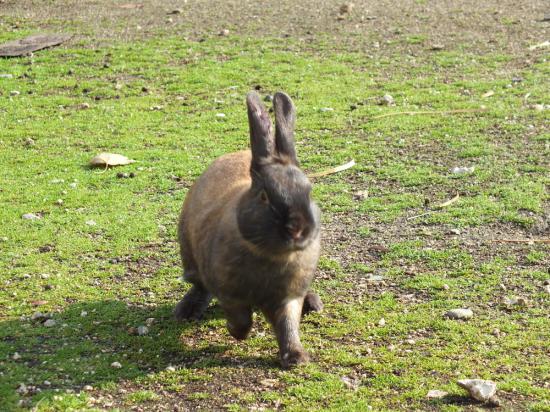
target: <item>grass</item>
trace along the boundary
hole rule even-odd
[[[548,214],[548,111],[537,112],[524,103],[527,92],[532,102],[547,103],[548,65],[540,62],[516,73],[524,80],[513,85],[506,54],[478,56],[455,50],[426,54],[411,62],[399,52],[388,61],[365,60],[362,54],[320,48],[319,52],[301,51],[298,42],[230,36],[197,42],[158,36],[139,43],[120,43],[95,49],[80,44],[38,52],[32,57],[0,60],[0,72],[14,75],[0,82],[0,259],[0,409],[15,411],[35,407],[37,411],[114,409],[182,403],[192,408],[242,410],[253,406],[294,410],[461,410],[474,407],[455,383],[458,378],[479,377],[497,381],[504,403],[515,410],[549,411],[550,331],[547,317],[550,299],[541,286],[548,277],[549,252],[544,244],[511,246],[491,244],[492,237],[528,236]],[[214,157],[248,147],[244,94],[255,87],[264,95],[285,89],[298,106],[297,146],[304,170],[314,172],[356,159],[355,169],[315,180],[314,195],[323,210],[327,236],[315,286],[326,304],[325,313],[308,316],[302,326],[303,339],[315,362],[290,372],[277,369],[276,346],[267,324],[260,316],[250,339],[240,344],[230,339],[218,309],[212,309],[204,323],[180,325],[171,320],[171,310],[187,286],[181,286],[174,225],[187,189]],[[86,162],[102,151],[121,153],[138,162],[120,169],[92,170]],[[486,112],[466,115],[398,116],[372,120],[375,115],[402,111],[476,108],[486,105]],[[476,316],[466,323],[443,319],[443,312],[454,307],[473,307]],[[49,328],[29,318],[36,311],[50,313],[57,325]],[[505,296],[527,296],[529,305],[509,308],[500,301]],[[395,98],[396,107],[377,106],[374,99],[388,92]],[[428,389],[444,389],[451,394],[442,400],[426,400]],[[147,336],[134,335],[131,330],[154,317]],[[458,193],[461,199],[444,209],[431,208]],[[367,251],[376,242],[388,245],[379,257]],[[455,175],[452,167],[476,166],[472,174]],[[406,36],[407,44],[423,43],[425,35]],[[358,200],[353,194],[368,187],[368,197]],[[24,213],[40,214],[40,220],[22,220]],[[136,173],[134,178],[116,178],[119,171]],[[343,376],[358,382],[355,390],[344,383]],[[10,40],[16,33],[0,33],[0,40]],[[368,281],[369,274],[381,275],[383,281]],[[488,89],[496,92],[490,99],[481,97]],[[448,228],[460,229],[459,235],[449,235]],[[29,392],[16,391],[24,382]]]

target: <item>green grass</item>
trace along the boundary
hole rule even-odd
[[[367,60],[360,54],[323,50],[318,54],[302,51],[294,41],[256,40],[236,36],[196,42],[166,37],[93,49],[77,45],[38,52],[35,56],[0,61],[0,72],[14,75],[0,81],[0,297],[0,408],[15,410],[36,406],[37,411],[92,410],[96,407],[82,387],[92,385],[96,396],[116,396],[110,409],[167,402],[178,397],[191,405],[242,410],[252,405],[281,406],[289,410],[365,410],[420,409],[459,410],[469,406],[455,382],[457,378],[480,377],[497,381],[505,399],[516,409],[549,410],[550,398],[545,382],[550,381],[550,329],[547,317],[550,299],[540,286],[548,277],[549,251],[543,243],[496,253],[483,235],[498,229],[527,233],[548,210],[548,111],[536,112],[524,104],[525,93],[534,101],[547,102],[548,65],[539,62],[521,71],[524,81],[508,89],[507,55],[475,56],[452,50],[420,57],[412,67],[399,53],[388,62]],[[337,239],[344,222],[354,230],[324,250],[315,287],[325,301],[326,311],[304,319],[302,337],[315,362],[292,371],[280,371],[275,361],[276,344],[262,317],[249,340],[238,344],[229,337],[218,309],[213,309],[203,323],[180,325],[171,320],[171,310],[182,293],[174,225],[188,187],[217,155],[248,147],[244,94],[257,85],[263,95],[285,89],[298,107],[297,145],[303,168],[312,173],[355,159],[354,169],[315,180],[314,195],[324,211],[324,224]],[[86,164],[95,154],[105,151],[124,154],[138,162],[120,169],[92,170]],[[465,115],[399,116],[372,119],[376,115],[404,111],[476,108],[486,105],[486,112]],[[477,315],[469,322],[450,321],[442,316],[450,307],[473,307]],[[480,247],[475,251],[445,234],[448,227],[462,228]],[[380,236],[390,243],[388,253],[365,261],[366,250]],[[510,310],[499,302],[503,294],[528,296],[530,305]],[[28,319],[35,311],[50,312],[57,325],[50,329]],[[424,398],[429,389],[450,391],[451,400],[429,401]],[[150,318],[155,318],[146,337],[128,333]],[[398,105],[389,107],[375,105],[373,98],[390,93]],[[360,283],[371,273],[382,274],[386,285]],[[472,174],[454,175],[452,167],[476,166]],[[20,383],[41,389],[24,395],[16,392]],[[425,36],[409,35],[406,44],[424,43]],[[341,377],[354,377],[358,389],[347,388]],[[446,208],[434,207],[458,194],[459,200]],[[370,195],[358,201],[353,193],[368,187]],[[24,213],[40,214],[40,221],[22,220]],[[257,377],[275,379],[275,385],[263,387]],[[134,178],[116,178],[119,171],[136,173]],[[0,33],[0,40],[10,40],[14,33]],[[481,96],[489,89],[496,92],[489,100]],[[350,239],[359,247],[347,249]]]

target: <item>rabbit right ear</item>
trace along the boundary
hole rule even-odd
[[[269,115],[256,92],[249,92],[246,99],[250,131],[250,136],[252,155],[252,160],[253,166],[260,163],[262,159],[268,158],[273,155],[275,146],[273,133],[272,132],[272,124]]]

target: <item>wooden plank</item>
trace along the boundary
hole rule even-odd
[[[0,44],[0,57],[17,57],[27,55],[32,52],[51,47],[56,46],[68,40],[71,36],[66,34],[37,34],[25,38],[12,41],[6,43]]]

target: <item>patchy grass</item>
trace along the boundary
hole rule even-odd
[[[294,39],[254,38],[237,35],[192,41],[166,35],[91,49],[78,42],[18,59],[0,60],[0,72],[14,75],[0,80],[0,255],[0,397],[6,410],[130,409],[154,410],[179,405],[189,408],[241,410],[253,407],[295,410],[411,410],[462,410],[476,407],[454,383],[459,378],[477,377],[496,380],[506,409],[549,410],[550,296],[543,289],[550,263],[547,245],[496,243],[500,239],[549,236],[548,111],[535,111],[530,104],[548,104],[547,80],[550,73],[541,51],[529,66],[509,68],[510,58],[503,52],[481,55],[457,49],[411,57],[399,51],[382,59],[367,59],[363,53],[334,50],[321,41],[312,49]],[[298,109],[297,146],[303,167],[311,173],[355,159],[355,169],[315,180],[314,194],[324,212],[325,240],[315,288],[326,303],[325,312],[304,318],[302,336],[314,362],[292,371],[280,371],[276,361],[276,344],[266,323],[259,315],[249,340],[235,343],[226,332],[220,311],[214,306],[202,323],[176,324],[171,317],[172,308],[187,287],[181,285],[174,224],[187,190],[213,158],[248,146],[244,94],[255,87],[264,95],[283,89],[293,97]],[[100,151],[119,152],[138,161],[122,169],[89,170],[88,160]],[[392,112],[478,108],[483,104],[488,110],[474,114],[373,117]],[[471,307],[476,315],[468,322],[449,321],[441,315],[455,307]],[[57,323],[49,328],[29,317],[36,311],[48,313]],[[440,400],[426,400],[428,389],[444,389],[451,394]],[[375,99],[388,92],[395,98],[396,106],[378,106]],[[406,34],[405,45],[424,44],[426,35]],[[503,297],[526,297],[528,305],[508,306]],[[474,166],[473,173],[457,175],[450,170],[456,166]],[[0,42],[33,30],[0,33]],[[459,193],[459,200],[446,208],[435,207]],[[134,334],[150,317],[148,335]],[[42,217],[33,221],[20,218],[27,212]],[[118,172],[135,173],[133,178],[117,178]]]

